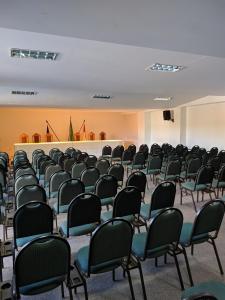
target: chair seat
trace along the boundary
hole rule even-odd
[[[193,191],[199,191],[203,190],[207,188],[207,185],[205,184],[199,184],[195,185],[195,182],[185,182],[181,184],[181,187],[188,190]]]
[[[184,247],[186,247],[190,245],[190,241],[192,232],[193,224],[191,223],[184,223],[182,227],[182,229],[180,237],[180,244]],[[208,238],[209,236],[207,232],[206,234],[202,234],[194,236],[192,239],[194,243],[200,243],[205,241],[209,239]]]
[[[86,193],[91,192],[93,192],[95,190],[95,186],[85,186],[85,191]]]
[[[29,236],[18,238],[16,239],[16,243],[18,247],[22,247],[27,243],[35,239],[36,238],[37,238],[51,234],[50,232],[48,233],[43,233]]]
[[[133,237],[132,247],[132,251],[134,254],[136,256],[141,259],[144,259],[145,255],[145,249],[146,241],[148,233],[146,232],[141,232],[143,233],[135,234]],[[152,249],[147,252],[147,257],[150,258],[158,257],[163,255],[168,252],[170,246],[166,245],[165,246],[159,247]]]
[[[213,188],[225,188],[225,182],[223,181],[218,182],[218,179],[214,179],[212,185]]]
[[[112,218],[113,218],[113,211],[111,210],[112,211],[108,211],[101,213],[101,218],[102,222],[104,222]],[[120,217],[128,221],[129,222],[133,222],[135,218],[133,215],[128,215],[126,216]]]
[[[181,300],[183,300],[191,296],[198,295],[198,294],[207,293],[211,294],[217,298],[217,300],[224,300],[225,298],[225,284],[221,282],[211,281],[207,282],[204,282],[187,289],[182,293]]]
[[[107,197],[109,198],[104,198],[100,199],[101,203],[101,206],[109,205],[113,205],[114,199],[114,197]]]
[[[144,169],[144,165],[137,164],[135,165],[134,165],[129,166],[128,164],[128,169]]]
[[[179,176],[177,175],[165,175],[165,173],[162,173],[158,175],[157,178],[162,181],[167,180],[171,180],[172,181],[177,180],[175,179]]]
[[[155,210],[151,211],[151,217],[149,214],[150,208],[150,204],[141,204],[141,207],[140,214],[143,219],[147,221],[148,220],[151,218],[155,217],[157,213],[161,210],[159,209],[160,210]]]
[[[89,246],[84,246],[86,247],[82,247],[75,255],[75,262],[79,269],[84,273],[88,273],[88,268],[89,250]],[[121,265],[121,260],[119,259],[114,259],[104,263],[94,266],[91,267],[91,273],[99,273],[109,271],[114,269]]]
[[[197,174],[198,173],[187,173],[184,171],[180,173],[180,178],[184,179],[189,178],[195,178]]]
[[[34,295],[44,293],[51,290],[55,289],[57,287],[64,281],[65,277],[63,276],[60,276],[56,277],[45,280],[31,284],[24,286],[20,287],[19,290],[22,295]]]
[[[122,165],[130,165],[131,163],[131,161],[122,161]]]
[[[59,205],[59,213],[58,210],[58,203],[54,203],[53,205],[53,209],[56,214],[61,213],[66,213],[68,211],[69,205]]]
[[[94,223],[94,224],[93,223],[89,224],[81,225],[69,228],[69,236],[78,236],[87,234],[92,232],[97,228],[98,224]],[[66,237],[67,233],[67,221],[65,221],[61,224],[60,228],[60,232],[62,232]]]

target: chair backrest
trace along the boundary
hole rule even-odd
[[[40,168],[40,166],[42,162],[47,160],[51,160],[51,159],[48,155],[42,154],[44,155],[39,156],[36,161],[36,170],[39,170]]]
[[[175,175],[179,176],[181,171],[181,164],[179,160],[171,160],[173,161],[169,161],[167,164],[166,169],[166,173],[167,177],[169,175],[177,176]]]
[[[59,165],[56,164],[52,165],[52,164],[48,166],[47,167],[45,170],[44,178],[45,186],[48,182],[49,184],[50,179],[53,173],[54,174],[56,172],[57,172],[62,169],[61,168]]]
[[[72,178],[77,179],[75,178],[80,178],[81,174],[87,167],[85,162],[82,162],[78,163],[74,163],[72,167],[71,174],[72,172]]]
[[[197,184],[212,184],[213,179],[214,175],[214,172],[212,167],[208,166],[202,166],[199,170],[197,174],[197,176],[195,182]]]
[[[2,168],[0,168],[0,183],[4,192],[6,191],[6,173],[4,169]]]
[[[136,145],[132,144],[128,146],[127,150],[131,152],[131,160],[132,160],[136,152]]]
[[[223,165],[220,169],[218,175],[218,183],[223,182],[225,182],[225,165]]]
[[[70,155],[71,158],[73,154],[76,150],[74,149],[76,148],[70,147],[66,149],[65,152],[65,153]]]
[[[223,201],[219,200],[212,200],[214,201],[210,201],[203,206],[198,213],[196,217],[194,222],[193,227],[191,238],[192,241],[195,237],[203,234],[214,233],[214,237],[217,237],[224,215],[225,207]]]
[[[51,165],[55,165],[55,162],[49,158],[49,159],[42,161],[40,165],[39,171],[39,175],[44,175],[46,170],[47,166]]]
[[[149,149],[147,145],[148,144],[142,144],[141,146],[140,144],[139,151],[140,153],[141,151],[144,155],[145,159],[149,158],[148,157]]]
[[[77,161],[80,162],[84,162],[87,157],[88,157],[88,153],[84,152],[80,152],[77,156]]]
[[[67,180],[71,178],[71,174],[63,170],[60,170],[58,171],[51,175],[49,183],[49,191],[51,192],[49,193],[58,191],[59,188],[62,183]]]
[[[101,206],[101,202],[98,196],[95,195],[91,193],[82,193],[84,194],[80,194],[75,198],[73,199],[69,206],[67,220],[67,236],[69,236],[69,228],[82,225],[94,223],[100,223]]]
[[[84,185],[79,179],[70,179],[65,181],[60,185],[58,193],[58,206],[67,205],[69,205],[72,200],[77,196],[80,194],[84,193],[85,190]],[[59,206],[58,209],[59,211]]]
[[[173,182],[167,181],[163,181],[165,182],[160,183],[154,190],[151,197],[151,205],[150,207],[151,211],[166,208],[173,207],[174,205],[175,198],[176,192],[176,186]]]
[[[20,188],[17,193],[15,199],[17,209],[18,208],[27,203],[31,201],[35,201],[44,202],[46,203],[46,193],[44,189],[44,188],[39,185],[35,184],[31,185],[27,185]]]
[[[33,162],[33,158],[36,154],[40,153],[44,154],[44,150],[40,149],[37,149],[33,151],[32,156],[32,160]]]
[[[71,158],[69,154],[65,153],[62,154],[62,155],[58,157],[58,163],[61,167],[63,170],[64,166],[64,161],[69,158]]]
[[[94,232],[91,238],[90,243],[88,263],[88,275],[93,272],[98,273],[105,269],[107,270],[107,266],[113,269],[124,262],[124,258],[128,263],[130,259],[131,246],[132,244],[133,230],[131,224],[124,219],[116,218],[108,221],[99,226]]]
[[[95,194],[101,199],[105,198],[114,197],[117,193],[117,189],[118,185],[117,180],[114,176],[110,175],[105,175],[98,179],[98,180],[95,185]]]
[[[15,245],[17,249],[17,239],[20,238],[27,237],[35,235],[44,234],[53,234],[53,212],[49,205],[45,203],[38,201],[32,201],[25,204],[20,207],[16,212],[13,219],[14,241]]]
[[[186,171],[187,175],[189,174],[193,174],[198,172],[198,171],[201,166],[201,162],[200,158],[196,157],[194,158],[190,158],[187,163],[187,166]]]
[[[39,159],[44,156],[45,156],[45,154],[41,152],[36,153],[33,157],[32,164],[34,169],[37,170],[37,163],[38,159]]]
[[[145,257],[148,257],[153,249],[161,247],[170,248],[174,250],[177,248],[179,241],[182,227],[183,223],[183,216],[181,211],[176,208],[166,208],[158,213],[155,217],[151,220],[147,235],[146,243],[145,248]]]
[[[126,182],[126,186],[134,186],[140,190],[140,191],[144,193],[146,188],[147,180],[146,176],[143,172],[139,171],[137,171],[132,173],[131,173]]]
[[[135,165],[137,165],[144,166],[146,157],[144,153],[139,151],[140,152],[138,152],[134,155],[132,164]]]
[[[71,252],[69,244],[66,240],[60,237],[54,236],[46,236],[34,240],[22,248],[22,249],[18,254],[15,261],[15,280],[17,296],[19,299],[19,289],[24,286],[26,286],[44,281],[43,286],[47,287],[46,286],[46,280],[56,278],[55,284],[50,284],[48,289],[46,288],[44,289],[50,290],[56,287],[66,279],[67,279],[68,284],[70,279],[70,268]],[[36,291],[35,294],[43,292],[43,288],[40,287],[40,283],[37,288],[33,288],[33,292]]]
[[[225,150],[221,150],[218,154],[219,158],[220,156],[221,162],[223,165],[225,162]]]
[[[107,145],[105,145],[102,149],[102,156],[107,155],[111,155],[112,151],[112,150],[111,146]]]
[[[93,167],[90,167],[86,169],[81,173],[81,178],[80,178],[83,183],[84,183],[85,187],[90,186],[95,186],[96,183],[100,176],[99,170],[97,168]]]
[[[108,160],[106,159],[101,159],[97,161],[95,165],[95,167],[99,170],[100,174],[100,175],[104,175],[107,174],[108,170],[110,166],[110,164]]]
[[[113,211],[113,217],[121,217],[131,215],[135,215],[140,213],[140,209],[141,205],[142,195],[140,190],[133,186],[127,186],[127,187],[121,190],[117,195],[114,200]]]
[[[112,158],[122,158],[123,150],[124,152],[124,147],[121,145],[119,145],[115,147],[112,151]]]
[[[132,152],[130,150],[126,149],[126,151],[125,149],[122,155],[122,162],[124,162],[128,161],[128,162],[132,160],[133,159]]]
[[[115,164],[111,166],[108,170],[108,174],[113,176],[116,177],[118,182],[123,182],[124,174],[124,168],[122,164]]]
[[[30,174],[35,175],[35,172],[33,168],[31,167],[21,167],[17,169],[15,173],[15,179],[16,179],[20,176],[24,174]]]
[[[194,295],[187,297],[181,299],[183,300],[219,300],[219,299],[210,293],[211,294],[207,293],[198,293]]]
[[[218,152],[218,148],[216,147],[212,147],[209,152],[210,157],[217,156]]]
[[[49,151],[49,155],[53,160],[53,155],[56,151],[57,152],[61,150],[57,148],[53,148]]]
[[[154,170],[161,169],[162,164],[162,160],[160,156],[151,156],[149,160],[147,168],[150,170]]]
[[[84,160],[88,168],[89,167],[95,167],[95,165],[97,161],[97,157],[94,155],[89,155],[89,156],[84,159],[86,160]]]
[[[64,160],[64,164],[63,169],[66,171],[71,173],[72,171],[72,167],[76,161],[76,159],[72,157],[71,158],[67,158]]]
[[[211,166],[213,168],[214,172],[218,171],[220,167],[221,163],[221,158],[218,156],[214,156],[208,160],[207,165]]]
[[[15,180],[15,195],[16,195],[20,188],[21,188],[27,185],[34,185],[32,184],[36,185],[38,184],[38,180],[37,177],[31,174],[24,174],[20,176]]]
[[[51,157],[53,161],[55,161],[56,164],[58,164],[58,161],[59,157],[63,156],[64,155],[62,151],[58,150],[59,151],[55,151],[52,155],[52,157]]]

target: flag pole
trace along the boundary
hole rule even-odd
[[[58,137],[53,129],[48,121],[46,120],[47,125],[49,126],[55,136],[60,143],[60,141]]]

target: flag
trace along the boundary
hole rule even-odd
[[[74,135],[72,123],[71,118],[70,116],[69,132],[68,141],[74,141]]]
[[[86,132],[85,121],[84,119],[83,132],[83,140],[86,140]]]
[[[48,125],[47,124],[46,134],[49,134],[50,133]]]

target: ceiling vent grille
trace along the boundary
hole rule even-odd
[[[34,91],[24,91],[18,90],[14,90],[10,92],[12,93],[10,94],[17,95],[21,95],[34,96],[38,94],[38,92]]]
[[[99,99],[108,100],[112,99],[112,96],[108,95],[95,94],[92,98],[95,99]]]

